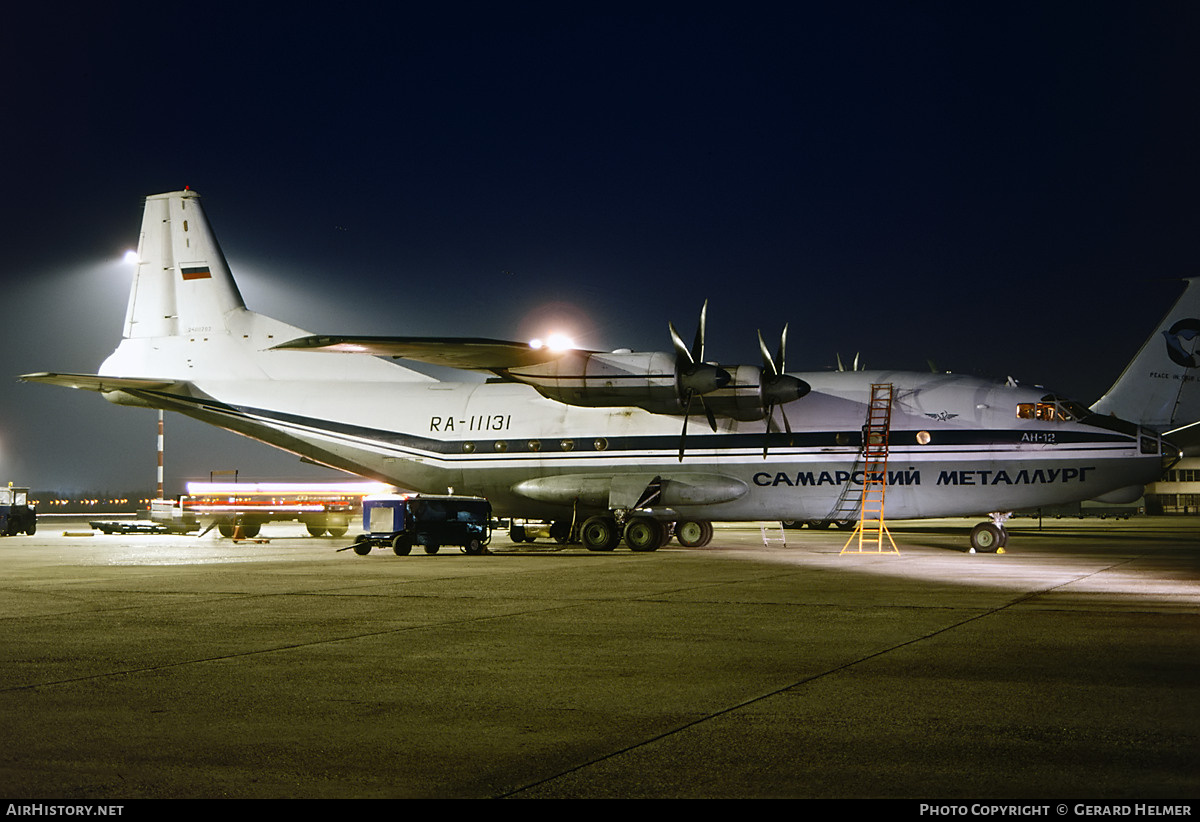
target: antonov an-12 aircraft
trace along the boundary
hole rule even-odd
[[[784,373],[784,337],[774,353],[762,343],[762,365],[718,365],[705,358],[703,317],[691,347],[670,327],[674,351],[606,353],[491,340],[317,336],[246,308],[195,191],[186,190],[147,197],[122,341],[94,375],[37,372],[21,379],[97,391],[113,403],[175,411],[295,453],[305,459],[415,491],[485,495],[499,514],[554,522],[560,538],[577,537],[591,550],[611,550],[623,539],[635,550],[656,550],[672,533],[684,546],[702,546],[712,537],[712,521],[846,521],[859,516],[847,502],[864,483],[863,443],[873,386],[891,386],[885,511],[888,519],[990,515],[972,531],[972,545],[987,552],[1005,545],[1003,522],[1009,512],[1084,500],[1133,501],[1178,453],[1161,433],[1200,419],[1196,374],[1200,361],[1200,292],[1194,280],[1108,393],[1090,408],[1037,389],[950,374],[865,371]],[[396,358],[486,372],[487,382],[444,382],[398,364]]]

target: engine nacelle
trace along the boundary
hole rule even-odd
[[[677,375],[677,358],[662,352],[633,352],[601,353],[571,351],[551,361],[528,366],[504,369],[507,376],[530,385],[547,398],[570,405],[585,407],[638,407],[656,414],[681,415],[684,411],[682,391],[692,390],[715,416],[747,421],[764,420],[767,407],[792,401],[809,393],[808,383],[787,375],[764,377],[763,369],[753,366],[738,366],[728,369],[707,363],[696,363]]]
[[[733,379],[723,388],[706,395],[705,402],[715,415],[728,417],[742,421],[754,421],[764,419],[767,407],[792,401],[806,395],[811,387],[803,380],[787,375],[780,375],[772,379],[765,376],[761,368],[750,366],[738,366],[730,370]]]
[[[512,378],[530,385],[547,398],[570,405],[585,407],[639,407],[653,413],[677,415],[684,412],[676,382],[675,357],[661,352],[597,353],[571,351],[551,361],[535,365],[508,369],[504,372]]]

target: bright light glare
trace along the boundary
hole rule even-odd
[[[556,332],[551,334],[544,340],[536,338],[529,342],[530,347],[536,350],[547,348],[552,351],[557,352],[572,350],[576,347],[573,339],[564,334]]]
[[[554,333],[549,336],[547,340],[548,347],[553,351],[564,351],[574,349],[575,345],[573,340],[564,334],[558,333]]]
[[[127,250],[124,255],[123,259],[125,263],[131,263],[135,264],[139,262],[139,259],[136,251],[132,250]]]

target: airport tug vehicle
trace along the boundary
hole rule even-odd
[[[36,532],[36,509],[28,502],[28,488],[9,486],[0,488],[0,535],[12,536],[22,532],[29,536]]]
[[[391,547],[396,555],[409,555],[414,545],[421,545],[426,554],[436,554],[443,545],[459,545],[465,554],[476,555],[484,553],[491,536],[491,504],[483,497],[415,494],[395,495],[369,495],[363,499],[363,527],[365,532],[357,537],[352,547],[356,554],[366,556],[374,547]]]

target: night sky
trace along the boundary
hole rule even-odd
[[[199,192],[249,307],[319,333],[474,336],[524,339],[564,322],[584,347],[669,350],[668,320],[690,340],[701,304],[709,299],[707,356],[727,364],[758,363],[756,329],[772,342],[789,322],[788,370],[822,369],[859,352],[867,367],[938,368],[1044,385],[1090,404],[1110,385],[1178,293],[1177,278],[1199,274],[1200,148],[1200,11],[1186,3],[942,3],[736,4],[427,4],[153,4],[134,11],[97,4],[51,6],[7,20],[0,37],[5,86],[0,270],[5,288],[0,404],[0,479],[43,489],[153,488],[156,412],[111,406],[95,394],[14,381],[31,370],[93,372],[118,342],[132,270],[119,257],[136,244],[143,196],[189,186]],[[336,478],[264,446],[168,414],[167,489],[234,467],[247,479]]]

